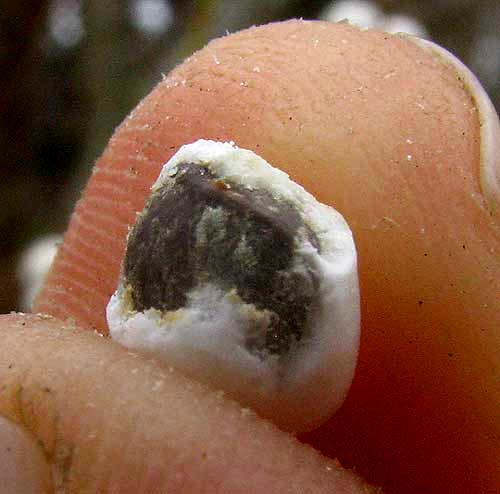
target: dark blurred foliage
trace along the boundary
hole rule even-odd
[[[15,268],[19,252],[30,239],[48,232],[63,232],[72,208],[96,160],[113,130],[125,116],[165,73],[212,38],[256,24],[295,17],[316,18],[332,2],[323,0],[239,0],[129,0],[86,0],[16,1],[0,0],[0,146],[2,163],[0,169],[0,313],[17,308],[18,295]],[[380,0],[375,3],[387,13],[405,13],[421,21],[432,39],[446,47],[467,63],[482,80],[498,108],[500,104],[500,78],[484,60],[492,54],[500,58],[500,2],[496,0]]]

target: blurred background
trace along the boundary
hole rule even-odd
[[[454,53],[472,69],[484,85],[498,110],[500,106],[500,2],[496,0],[329,0],[106,0],[50,0],[44,1],[0,0],[0,313],[16,310],[28,310],[32,296],[51,261],[56,245],[95,162],[113,131],[126,115],[172,67],[213,38],[257,24],[297,17],[335,21],[347,18],[361,26],[376,26],[392,32],[405,31],[435,41]]]

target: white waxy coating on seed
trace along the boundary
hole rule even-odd
[[[290,202],[318,239],[321,254],[306,240],[298,248],[309,269],[314,272],[319,284],[318,296],[308,328],[299,342],[294,344],[286,355],[256,355],[244,345],[249,326],[266,325],[266,313],[241,300],[233,289],[227,293],[209,283],[197,287],[187,294],[188,301],[185,307],[165,313],[153,308],[138,313],[130,305],[122,278],[106,309],[111,337],[128,347],[142,350],[176,367],[186,374],[228,392],[232,396],[278,424],[284,429],[302,432],[316,427],[330,416],[344,400],[353,377],[359,344],[359,294],[355,245],[349,227],[341,215],[332,208],[321,203],[281,171],[275,168],[251,151],[238,148],[232,143],[199,140],[180,149],[163,168],[152,188],[153,193],[175,177],[179,164],[190,163],[205,166],[220,179],[252,188],[268,190],[276,199]]]

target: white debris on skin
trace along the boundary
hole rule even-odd
[[[152,188],[152,195],[166,186],[170,187],[178,169],[185,163],[201,165],[226,183],[240,184],[248,188],[265,190],[280,202],[285,201],[292,205],[317,238],[319,250],[303,237],[300,244],[296,244],[295,251],[314,274],[319,284],[311,318],[299,341],[291,345],[286,355],[253,352],[248,348],[247,340],[252,331],[266,330],[270,317],[268,312],[242,300],[234,290],[224,291],[210,283],[198,285],[187,294],[187,304],[182,308],[165,312],[152,308],[139,312],[133,308],[126,281],[123,277],[107,308],[107,318],[111,336],[126,346],[152,354],[189,375],[226,391],[261,414],[274,420],[284,429],[303,431],[316,426],[331,415],[344,399],[353,377],[359,341],[359,297],[355,248],[351,232],[343,217],[332,208],[320,203],[300,186],[289,179],[288,175],[270,165],[251,151],[237,148],[233,143],[199,140],[180,149],[163,168]],[[276,409],[284,406],[290,408],[288,415]],[[202,240],[203,230],[197,236]]]

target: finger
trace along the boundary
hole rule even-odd
[[[359,254],[363,328],[358,370],[347,401],[336,418],[307,439],[328,454],[335,455],[370,478],[393,489],[408,492],[442,490],[445,485],[456,492],[474,492],[498,486],[499,474],[492,461],[499,453],[498,331],[500,326],[497,297],[500,269],[496,258],[498,246],[498,163],[491,159],[492,138],[487,153],[484,127],[495,134],[495,116],[487,118],[454,66],[407,39],[348,26],[295,21],[256,28],[217,40],[182,64],[147,97],[115,133],[103,155],[72,220],[66,239],[36,308],[63,317],[72,316],[86,324],[105,330],[104,309],[116,285],[127,229],[143,204],[162,165],[180,145],[201,137],[235,141],[238,146],[249,148],[283,169],[320,200],[333,205],[346,217],[354,232]]]
[[[330,492],[352,494],[370,491],[354,474],[342,470],[337,463],[328,460],[229,400],[222,399],[222,395],[181,377],[172,369],[165,369],[92,332],[78,330],[74,325],[46,317],[22,315],[0,316],[0,351],[3,363],[0,367],[0,413],[25,427],[42,447],[53,472],[55,491],[86,492],[155,493],[176,491],[189,492]]]

